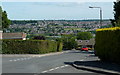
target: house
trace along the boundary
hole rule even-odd
[[[86,46],[92,48],[94,48],[95,43],[95,39],[92,39],[88,40],[77,40],[78,46],[83,47],[81,46]]]
[[[16,33],[6,33],[0,32],[0,39],[7,39],[20,40],[26,40],[26,33],[22,32]]]

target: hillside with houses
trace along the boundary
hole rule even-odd
[[[109,20],[103,20],[103,23],[101,27],[99,21],[100,20],[13,20],[10,22],[12,22],[10,26],[8,27],[10,28],[5,29],[4,32],[24,32],[28,34],[43,34],[49,36],[58,36],[62,34],[75,34],[79,32],[88,31],[95,33],[95,30],[100,27],[102,28],[106,27],[110,27],[111,23]]]

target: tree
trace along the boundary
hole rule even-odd
[[[0,26],[0,27],[4,29],[4,28],[8,28],[11,22],[8,18],[7,15],[6,11],[2,11],[1,5],[0,7],[0,21],[1,19],[0,23],[1,23]],[[3,22],[1,22],[1,21],[2,21]]]
[[[10,21],[7,16],[7,15],[6,11],[3,11],[2,14],[2,28],[8,28],[11,22]]]
[[[118,2],[114,2],[114,20],[111,20],[112,25],[115,27],[116,26],[120,26],[120,1]]]
[[[0,30],[2,30],[2,8],[0,6]]]
[[[63,45],[63,49],[70,50],[77,47],[77,42],[75,41],[76,37],[74,35],[70,34],[66,35],[63,35],[62,38]]]
[[[77,35],[77,39],[80,40],[89,40],[94,36],[89,32],[79,32]]]

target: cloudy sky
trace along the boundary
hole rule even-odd
[[[5,0],[3,1],[2,2],[2,6],[3,10],[6,10],[8,14],[8,16],[10,19],[17,20],[22,20],[20,19],[24,20],[27,19],[32,20],[36,19],[37,20],[41,20],[45,19],[47,20],[51,19],[53,20],[57,19],[55,20],[62,19],[72,20],[75,19],[73,20],[90,19],[99,19],[99,9],[90,9],[89,6],[94,6],[101,7],[103,11],[103,18],[105,19],[109,19],[113,18],[113,4],[114,0],[63,0],[65,1],[61,0],[43,0],[45,1],[41,0]]]
[[[117,0],[2,0],[2,2],[112,2]]]

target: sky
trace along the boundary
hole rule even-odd
[[[2,0],[2,2],[112,2],[117,0]]]
[[[61,0],[50,0],[52,1],[46,0],[38,0],[40,1],[36,0],[28,0],[30,1],[26,0],[6,0],[2,1],[2,6],[3,10],[7,11],[9,19],[14,20],[45,20],[43,19],[48,20],[59,20],[63,19],[68,20],[78,20],[95,19],[99,19],[99,9],[90,9],[89,6],[101,7],[102,9],[103,15],[103,19],[112,19],[114,15],[113,14],[113,0],[73,0],[75,1],[71,0],[63,0],[65,1]],[[100,1],[102,2],[99,2]],[[107,2],[104,2],[105,1]]]

